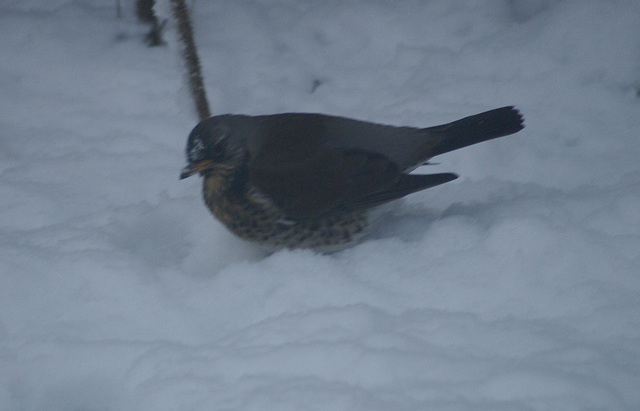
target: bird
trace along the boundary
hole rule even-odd
[[[411,174],[414,169],[428,162],[433,157],[474,144],[519,132],[524,128],[524,118],[514,106],[507,106],[467,117],[445,124],[425,128],[385,125],[343,117],[314,113],[287,113],[264,115],[223,114],[208,118],[197,124],[189,134],[186,147],[187,166],[182,169],[180,180],[197,173],[203,177],[202,195],[205,203],[212,213],[226,228],[237,236],[271,251],[303,248],[326,252],[338,251],[358,242],[367,234],[373,209],[404,196],[454,180],[459,176],[453,173]]]

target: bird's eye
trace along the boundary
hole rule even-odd
[[[211,129],[211,133],[210,135],[212,138],[208,145],[208,153],[211,157],[216,158],[220,158],[224,156],[225,146],[225,142],[227,138],[229,133],[229,129],[226,125],[221,123],[222,124],[217,124]]]
[[[218,158],[223,157],[224,153],[224,149],[223,142],[222,140],[217,140],[219,141],[216,141],[209,147],[208,152],[209,156],[213,157],[214,158]]]

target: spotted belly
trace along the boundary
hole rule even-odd
[[[229,192],[219,195],[216,191],[207,189],[205,182],[204,200],[213,215],[233,233],[243,239],[257,244],[269,250],[307,248],[325,252],[337,251],[356,242],[366,234],[368,227],[368,217],[366,211],[335,212],[312,218],[297,220],[290,220],[274,205],[260,196],[245,195],[241,196]]]

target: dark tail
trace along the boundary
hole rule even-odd
[[[509,106],[496,109],[471,116],[444,125],[427,128],[424,130],[429,132],[437,142],[431,148],[430,158],[431,157],[471,145],[492,139],[516,133],[524,128],[522,115],[513,106]]]

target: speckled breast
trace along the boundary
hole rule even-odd
[[[222,195],[216,190],[208,190],[206,181],[203,190],[204,201],[215,217],[225,225],[229,230],[242,239],[258,244],[270,250],[276,250],[284,248],[309,248],[324,252],[337,251],[357,241],[365,235],[368,227],[367,213],[362,211],[352,212],[336,212],[318,217],[301,220],[289,220],[272,204],[259,196],[245,195],[239,195],[233,192],[227,192]]]

